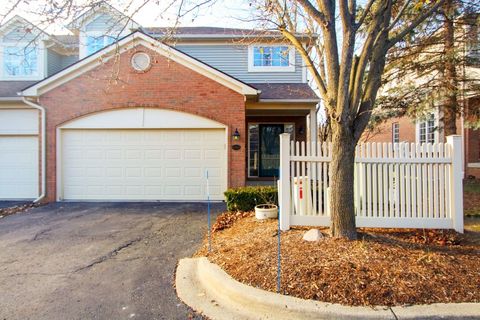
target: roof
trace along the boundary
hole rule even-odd
[[[274,30],[260,30],[252,29],[230,28],[218,27],[201,26],[197,27],[178,27],[174,28],[168,27],[148,27],[142,28],[142,31],[155,37],[169,36],[173,38],[188,38],[192,39],[213,38],[278,38],[282,39],[284,38],[281,32]],[[304,34],[298,34],[297,36],[304,39],[308,39],[310,35]]]
[[[2,98],[13,97],[17,98],[20,97],[16,94],[24,89],[39,81],[0,81],[0,97]]]
[[[250,83],[250,85],[261,91],[260,100],[281,100],[292,101],[296,100],[300,101],[311,102],[319,101],[320,99],[310,86],[306,83]]]
[[[94,4],[90,6],[91,7],[87,6],[83,13],[74,18],[66,27],[71,30],[75,30],[83,23],[88,20],[93,16],[98,13],[109,13],[116,16],[120,20],[126,20],[133,25],[140,26],[138,23],[116,8],[110,4],[105,1],[101,1],[97,3],[92,3]]]

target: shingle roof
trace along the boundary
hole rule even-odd
[[[169,36],[173,38],[178,38],[199,39],[208,38],[213,39],[217,38],[221,39],[228,38],[266,38],[283,39],[284,37],[281,32],[274,30],[265,30],[247,29],[235,28],[213,27],[204,27],[200,26],[198,27],[179,27],[175,28],[163,27],[147,27],[140,29],[144,32],[154,37]],[[307,40],[312,37],[316,37],[316,35],[311,35],[303,33],[299,33],[296,37]]]
[[[259,90],[261,90],[260,99],[265,100],[319,100],[319,98],[310,86],[306,83],[250,83],[250,85]]]
[[[164,34],[187,35],[237,35],[241,36],[248,35],[272,35],[281,36],[281,33],[277,31],[268,31],[249,29],[232,28],[214,27],[179,27],[175,28],[163,27],[147,27],[141,29],[148,34],[156,34],[160,35]]]
[[[19,97],[16,93],[27,87],[39,81],[0,81],[0,97],[4,98],[9,97]]]

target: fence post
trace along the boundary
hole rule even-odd
[[[283,231],[289,230],[290,226],[291,203],[290,176],[290,134],[284,133],[280,135],[280,179],[279,198],[280,212],[279,216],[280,222],[280,229]]]
[[[451,135],[447,137],[447,142],[450,146],[452,153],[452,164],[450,172],[451,192],[450,197],[450,210],[451,216],[453,220],[453,227],[457,232],[464,233],[464,223],[463,200],[462,154],[462,139],[460,135]]]

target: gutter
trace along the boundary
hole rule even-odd
[[[0,102],[4,102],[17,101],[23,101],[22,97],[0,97]]]
[[[23,102],[35,109],[40,110],[41,114],[41,159],[42,163],[41,170],[41,175],[42,179],[41,184],[41,194],[32,202],[36,203],[43,199],[46,194],[46,112],[45,108],[40,105],[29,100],[26,97],[22,97]]]

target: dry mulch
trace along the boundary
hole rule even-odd
[[[480,232],[466,232],[464,236],[451,231],[381,229],[361,229],[359,235],[360,240],[350,241],[328,237],[328,229],[321,229],[326,238],[316,243],[306,242],[301,239],[307,228],[302,227],[281,233],[282,253],[282,286],[281,293],[302,298],[347,305],[385,305],[389,306],[446,302],[480,302]],[[195,256],[208,256],[209,260],[219,265],[235,279],[248,285],[275,292],[276,288],[277,262],[277,220],[257,221],[252,213],[246,214],[225,213],[219,216],[217,224],[225,227],[212,233],[212,253],[208,254],[206,241]]]
[[[42,204],[36,203],[25,203],[27,204],[18,205],[10,207],[4,208],[0,208],[0,218],[26,211],[32,208],[35,208],[40,206]]]

